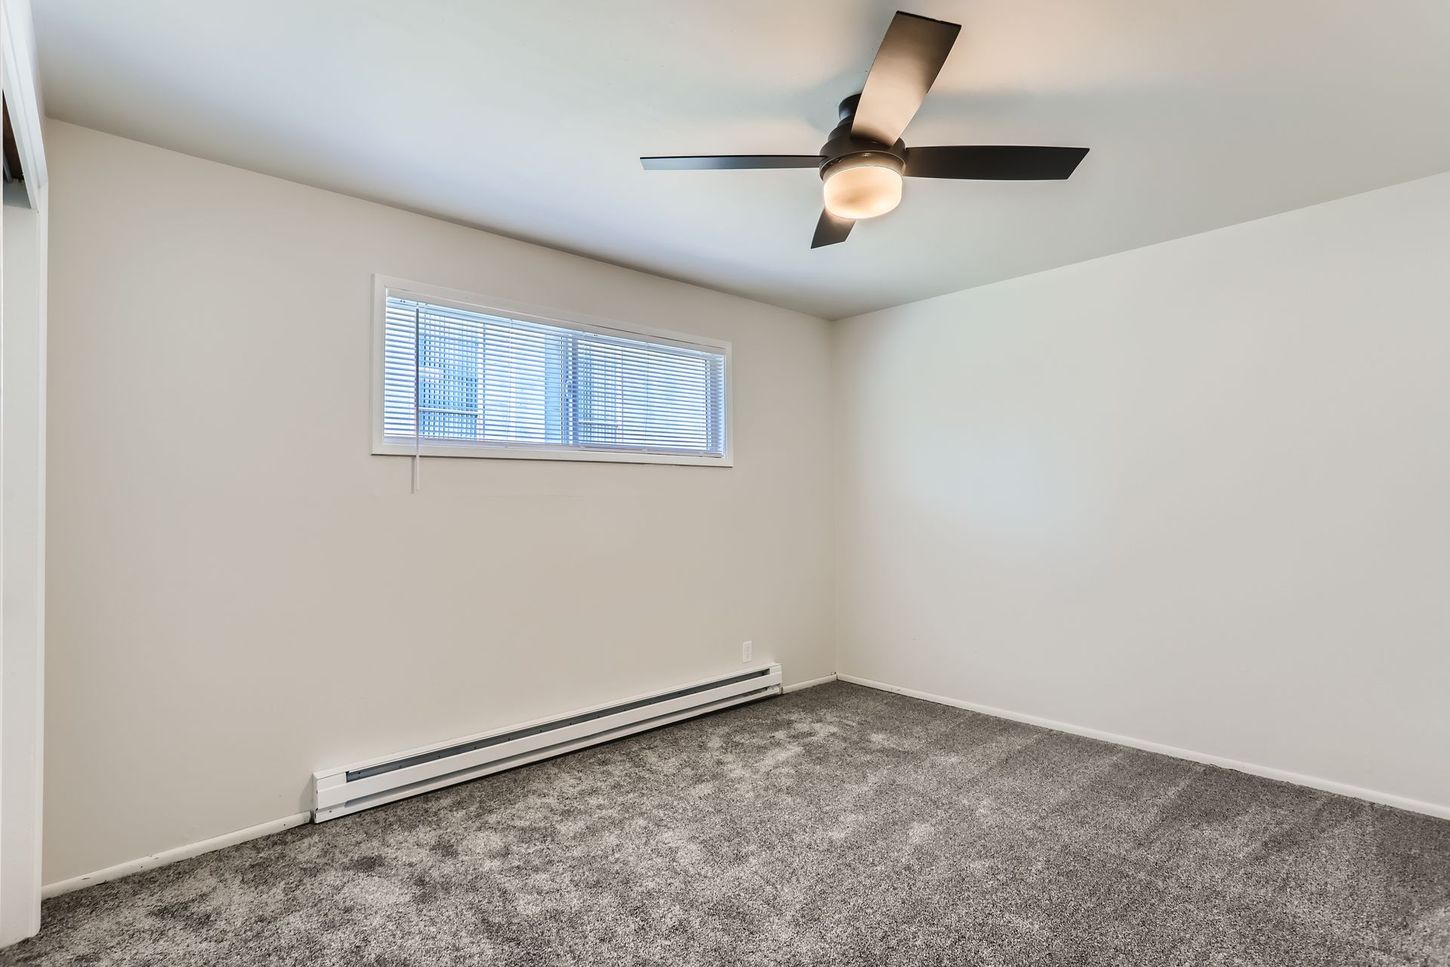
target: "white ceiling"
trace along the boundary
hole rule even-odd
[[[1119,251],[1450,169],[1450,3],[1439,0],[898,0],[902,9],[964,24],[960,41],[906,138],[908,144],[1041,143],[1092,147],[1073,180],[1061,183],[909,182],[900,210],[859,226],[846,244],[813,251],[808,246],[821,203],[815,171],[644,172],[638,155],[678,153],[812,153],[835,122],[837,101],[857,90],[897,2],[884,0],[258,0],[34,0],[44,96],[51,116],[170,148],[835,318]]]

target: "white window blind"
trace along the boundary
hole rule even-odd
[[[386,292],[383,331],[382,437],[385,443],[422,447],[538,449],[552,452],[670,454],[722,459],[726,453],[726,354],[723,349],[524,320],[429,302],[412,295]]]

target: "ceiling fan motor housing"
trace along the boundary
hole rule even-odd
[[[899,138],[893,146],[871,139],[854,136],[851,131],[860,94],[850,96],[841,101],[839,107],[840,122],[832,131],[820,151],[822,160],[819,170],[822,179],[826,178],[833,167],[842,162],[849,160],[853,166],[859,164],[873,164],[895,169],[899,174],[904,172],[906,160],[906,145]]]

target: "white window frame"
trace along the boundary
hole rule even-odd
[[[372,454],[377,455],[511,459],[734,467],[732,343],[700,336],[620,323],[610,320],[515,303],[466,292],[383,275],[373,275]],[[384,433],[384,406],[386,302],[389,295],[522,321],[722,353],[724,357],[724,447],[722,455],[555,447],[537,444],[500,442],[447,444],[434,441],[418,444],[387,439]]]

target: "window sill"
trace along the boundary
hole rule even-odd
[[[510,444],[471,444],[455,445],[426,444],[418,448],[410,443],[381,442],[373,444],[373,455],[460,458],[509,459],[582,462],[650,464],[728,468],[733,467],[733,454],[729,451],[722,457],[683,453],[580,449]]]

